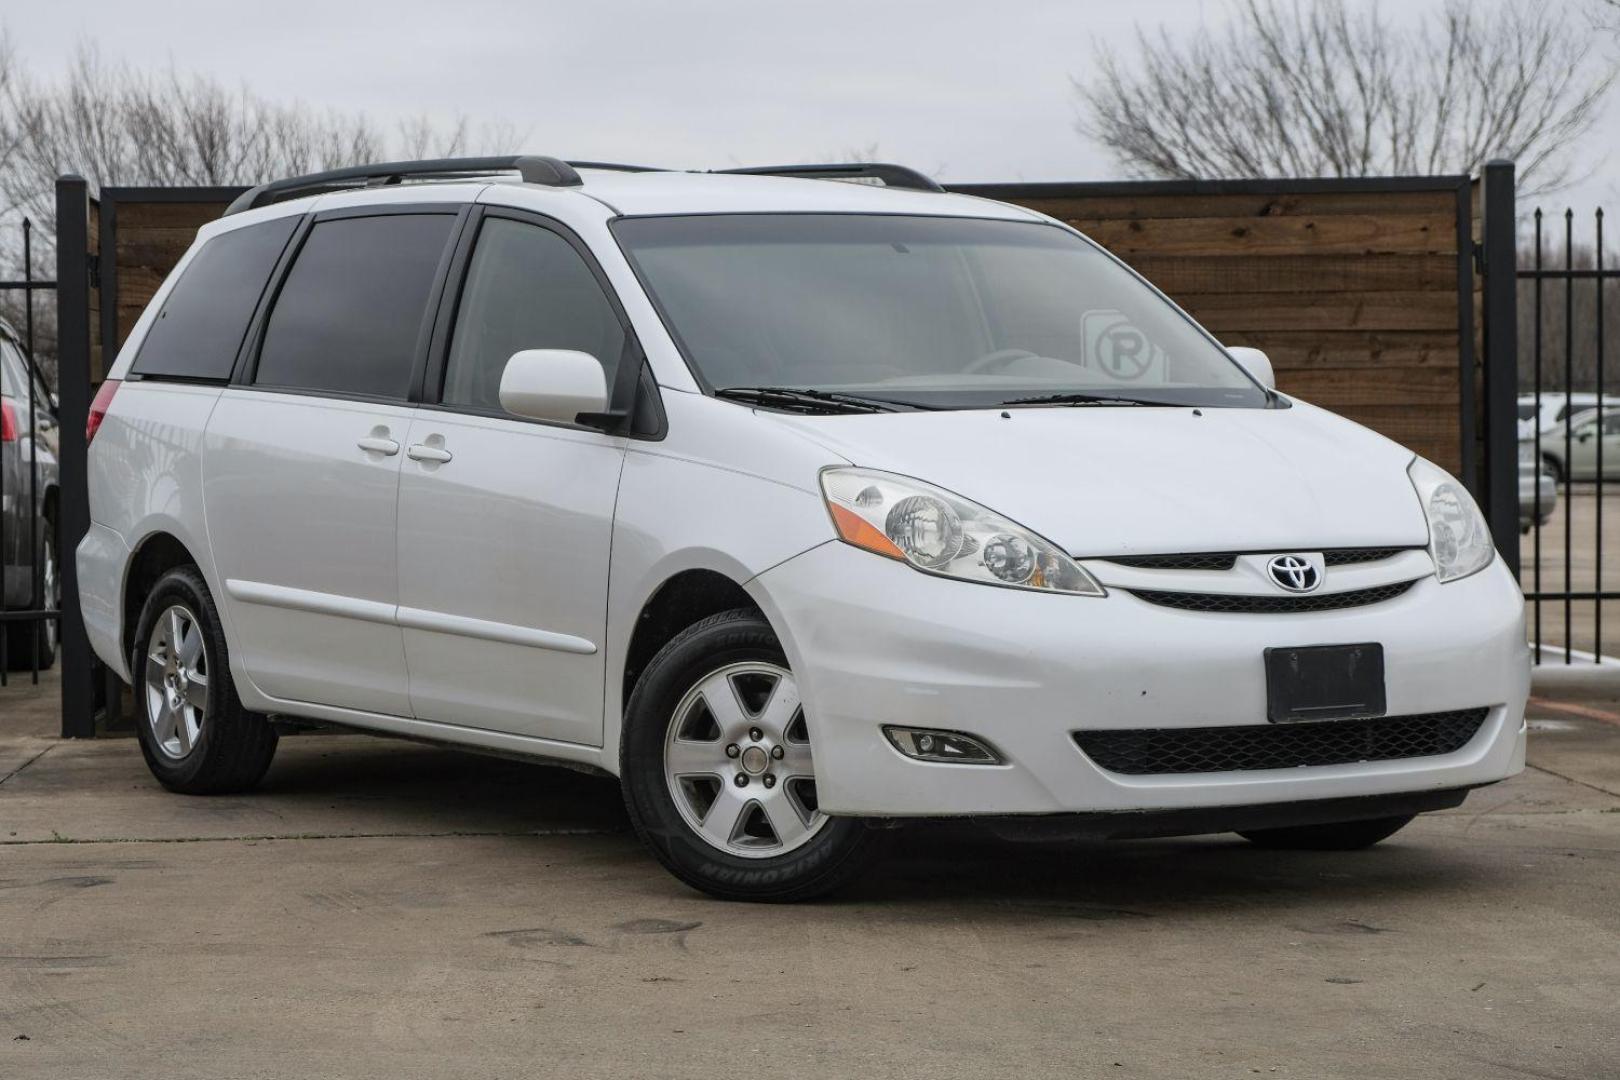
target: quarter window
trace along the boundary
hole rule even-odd
[[[483,223],[470,263],[455,322],[442,397],[443,404],[499,411],[499,384],[506,363],[515,352],[527,349],[569,349],[588,353],[601,361],[610,388],[627,341],[625,331],[599,282],[581,256],[565,238],[547,228],[495,216]]]
[[[435,275],[455,219],[444,213],[328,219],[313,226],[282,286],[266,326],[255,379],[258,385],[314,390],[358,396],[400,399],[407,397],[417,345]]]
[[[229,378],[250,319],[274,267],[298,223],[298,217],[285,217],[221,233],[204,244],[175,284],[142,343],[131,371],[144,376],[223,380]]]

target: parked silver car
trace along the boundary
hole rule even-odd
[[[1524,440],[1519,443],[1518,460],[1519,523],[1521,532],[1528,533],[1533,526],[1545,525],[1556,510],[1558,499],[1557,489],[1558,477],[1545,461],[1537,463],[1534,441]]]
[[[0,585],[0,611],[28,610],[43,606],[57,609],[60,593],[55,530],[59,481],[57,424],[52,397],[44,381],[33,374],[20,338],[9,325],[0,320]],[[39,623],[30,620],[4,622],[5,653],[0,659],[12,669],[49,668],[55,661],[58,633],[54,619]]]
[[[1605,480],[1620,478],[1620,408],[1593,409],[1572,414],[1566,421],[1570,427],[1567,440],[1561,428],[1542,432],[1539,449],[1543,467],[1551,471],[1558,480],[1596,480],[1600,473]],[[1521,446],[1528,444],[1534,446],[1534,441],[1521,439]]]

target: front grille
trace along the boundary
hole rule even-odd
[[[1257,595],[1179,592],[1148,590],[1126,590],[1136,597],[1150,603],[1186,611],[1216,613],[1297,613],[1327,611],[1379,603],[1398,597],[1415,584],[1415,580],[1362,589],[1322,594],[1292,595]]]
[[[1380,548],[1364,548],[1329,550],[1323,552],[1325,566],[1345,565],[1385,560],[1411,549],[1403,547],[1384,547]]]
[[[1104,561],[1137,568],[1181,570],[1207,570],[1224,571],[1233,569],[1239,553],[1231,552],[1225,553],[1191,553],[1107,556]],[[1321,552],[1325,566],[1349,565],[1388,559],[1408,549],[1404,547],[1380,547],[1372,548],[1329,549]]]
[[[1109,772],[1132,775],[1156,775],[1261,770],[1396,760],[1451,754],[1468,744],[1488,715],[1487,707],[1465,710],[1360,720],[1342,720],[1244,726],[1075,731],[1075,743],[1096,765]]]
[[[1183,570],[1231,570],[1235,565],[1236,555],[1231,553],[1192,553],[1188,554],[1171,554],[1109,557],[1106,561],[1137,568]]]

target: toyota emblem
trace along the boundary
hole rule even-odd
[[[1287,591],[1301,593],[1312,591],[1320,585],[1322,573],[1307,557],[1293,554],[1286,554],[1272,557],[1267,566],[1269,575],[1277,585]]]

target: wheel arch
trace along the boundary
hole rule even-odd
[[[122,593],[120,644],[126,658],[133,648],[137,622],[146,599],[157,582],[165,573],[177,567],[190,565],[202,570],[202,563],[187,545],[176,534],[163,530],[156,530],[143,537],[131,552]]]

